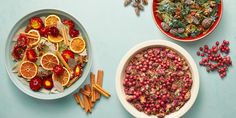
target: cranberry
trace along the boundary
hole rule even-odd
[[[51,35],[54,37],[55,37],[59,36],[59,32],[58,28],[53,26],[52,28],[51,26],[49,30],[50,34]]]
[[[73,38],[78,36],[80,32],[79,31],[79,30],[74,29],[70,29],[69,32],[70,37],[72,37]]]

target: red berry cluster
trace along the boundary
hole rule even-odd
[[[228,55],[230,51],[229,45],[229,41],[225,40],[220,45],[219,41],[216,41],[215,45],[211,46],[213,47],[211,48],[210,49],[208,45],[204,45],[204,47],[200,47],[196,54],[201,57],[202,57],[202,60],[198,63],[202,66],[206,67],[207,72],[216,71],[218,72],[221,78],[225,77],[227,74],[228,67],[232,65],[232,62],[230,56]]]
[[[79,36],[80,33],[79,30],[76,29],[73,21],[72,20],[68,20],[66,18],[63,22],[64,25],[68,26],[69,30],[69,34],[71,38],[73,38]]]

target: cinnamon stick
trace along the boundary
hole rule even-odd
[[[86,91],[90,92],[91,93],[91,87],[88,83],[87,85],[84,86],[86,87],[84,87]],[[93,108],[94,104],[93,102],[92,104],[91,95],[90,93],[90,96],[88,98],[89,105]]]
[[[91,72],[90,77],[91,93],[91,101],[94,102],[96,101],[96,92],[93,88],[92,86],[95,84],[95,74]]]
[[[83,103],[81,98],[80,97],[79,93],[74,93],[76,94],[73,94],[75,101],[76,99],[77,104],[79,104],[83,110],[85,107]]]
[[[84,89],[80,88],[79,92],[84,95],[90,97],[91,95],[91,93],[90,92],[86,90],[86,92]]]
[[[83,94],[82,96],[84,101],[85,108],[85,112],[88,113],[88,112],[92,112],[92,110],[89,104],[87,96]]]
[[[59,52],[60,51],[56,51],[56,54],[59,59],[62,63],[68,70],[70,73],[71,71],[71,70],[69,66]]]
[[[99,85],[97,84],[96,84],[92,87],[99,92],[101,94],[108,98],[109,96],[110,98],[110,94]]]
[[[69,81],[69,82],[66,86],[67,88],[74,84],[79,78],[77,75],[76,77],[75,77],[70,80]]]
[[[102,70],[98,70],[97,75],[97,84],[101,86],[102,88],[103,81],[104,71]],[[97,91],[96,94],[96,100],[100,99],[100,95]]]

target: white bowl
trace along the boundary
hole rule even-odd
[[[6,41],[5,54],[5,66],[9,76],[12,82],[23,92],[32,97],[44,100],[52,100],[61,98],[66,96],[70,94],[76,90],[86,79],[88,74],[89,74],[91,66],[92,66],[92,50],[90,41],[87,33],[80,22],[76,20],[73,16],[65,12],[59,10],[53,9],[44,9],[36,11],[35,11],[25,16],[16,23],[12,29],[8,37],[8,40]],[[25,85],[21,82],[19,78],[16,74],[12,72],[12,67],[16,64],[12,60],[11,50],[13,46],[13,44],[12,40],[15,35],[22,27],[27,26],[28,22],[29,19],[35,16],[46,16],[50,15],[53,14],[57,15],[61,18],[70,19],[74,21],[75,25],[75,27],[79,29],[82,35],[86,42],[87,51],[88,55],[88,62],[85,67],[83,71],[83,73],[80,79],[75,82],[72,86],[66,89],[65,90],[64,92],[55,94],[47,94],[39,92],[35,92],[30,89],[29,86]]]
[[[125,69],[125,68],[129,62],[129,61],[136,53],[141,51],[147,48],[154,47],[166,47],[171,49],[175,51],[184,57],[190,66],[190,69],[192,73],[192,78],[193,82],[191,90],[191,96],[189,100],[177,111],[165,116],[167,118],[177,118],[182,116],[183,115],[191,108],[195,101],[197,97],[199,88],[199,75],[197,67],[193,59],[189,53],[184,49],[180,46],[171,42],[162,40],[150,40],[152,41],[147,41],[139,44],[135,46],[125,54],[120,63],[117,69],[116,78],[116,88],[117,94],[121,103],[126,110],[135,117],[142,118],[146,118],[146,117],[150,118],[151,117],[157,117],[153,115],[151,116],[139,111],[134,107],[127,101],[125,96],[123,84],[122,82],[124,77]]]

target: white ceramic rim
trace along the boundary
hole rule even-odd
[[[197,97],[199,89],[199,83],[200,83],[198,70],[196,64],[191,56],[185,49],[178,45],[169,41],[161,40],[151,40],[139,44],[135,46],[126,53],[123,57],[118,66],[116,74],[116,89],[117,95],[121,103],[126,110],[135,117],[142,118],[148,118],[152,117],[156,118],[156,116],[149,116],[142,112],[140,112],[128,102],[127,102],[125,98],[125,94],[123,90],[122,77],[123,79],[122,74],[126,65],[129,61],[132,56],[139,51],[149,47],[167,47],[172,49],[176,51],[180,54],[184,56],[186,60],[189,64],[190,65],[190,69],[192,73],[193,84],[191,90],[191,96],[190,98],[181,109],[166,116],[166,118],[177,118],[182,116],[191,108],[195,101]]]
[[[47,94],[35,92],[25,87],[19,79],[14,76],[11,70],[12,69],[9,69],[10,66],[7,59],[9,54],[7,54],[7,46],[11,42],[7,41],[6,40],[5,49],[5,67],[8,74],[11,80],[17,88],[21,90],[24,93],[34,98],[40,99],[43,100],[53,100],[57,99],[62,98],[70,94],[76,90],[79,86],[83,84],[83,83],[86,79],[90,71],[92,64],[92,49],[88,34],[86,30],[85,30],[83,26],[75,17],[70,14],[60,10],[54,9],[42,9],[40,10],[34,11],[28,14],[23,17],[14,25],[9,34],[7,40],[8,40],[12,39],[10,38],[15,29],[16,26],[17,28],[20,22],[21,22],[28,17],[32,17],[39,14],[46,13],[59,14],[67,17],[73,19],[78,26],[80,26],[80,29],[83,30],[84,33],[83,34],[86,39],[87,47],[89,55],[88,56],[89,60],[85,67],[86,69],[80,79],[78,80],[71,86],[65,91],[61,93],[53,94]]]

